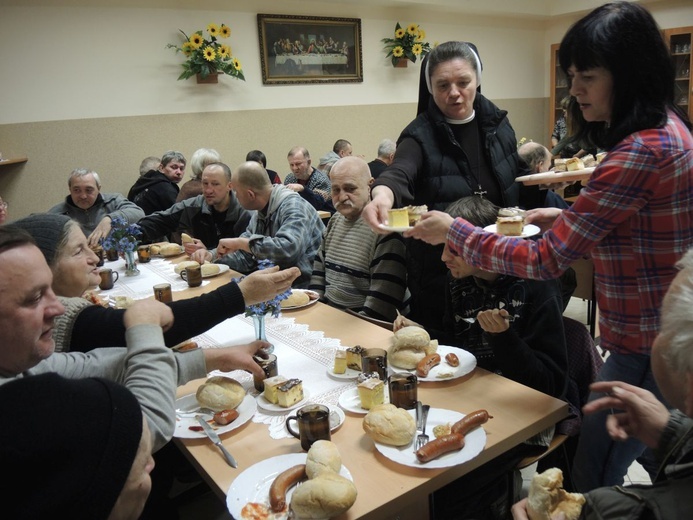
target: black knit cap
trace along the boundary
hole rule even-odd
[[[138,401],[128,389],[108,380],[93,378],[71,380],[52,373],[17,379],[0,386],[0,416],[2,420],[0,431],[0,459],[6,471],[11,472],[0,489],[3,518],[62,518],[92,520],[107,519],[121,492],[129,474],[138,449],[142,433],[142,414]]]
[[[43,254],[49,266],[54,260],[59,241],[62,233],[67,223],[71,221],[70,217],[65,215],[43,213],[41,214],[33,214],[27,217],[12,222],[11,225],[24,229],[33,237],[37,245]]]

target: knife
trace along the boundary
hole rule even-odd
[[[229,453],[223,445],[220,438],[211,426],[207,423],[205,419],[200,416],[195,417],[199,423],[202,427],[205,433],[209,438],[221,451],[228,464],[234,468],[237,468],[237,463],[233,456]]]

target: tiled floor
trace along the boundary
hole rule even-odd
[[[226,508],[225,503],[210,491],[207,493],[189,501],[179,507],[180,520],[233,520]],[[575,319],[583,323],[587,324],[587,302],[573,297],[564,315]],[[635,461],[630,468],[626,480],[626,484],[635,483],[650,483],[649,474]],[[536,464],[522,470],[523,484],[523,492],[526,496],[529,483],[535,472]]]

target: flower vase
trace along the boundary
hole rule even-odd
[[[140,272],[136,265],[135,256],[135,251],[124,251],[126,266],[125,276],[136,276],[140,274]]]
[[[394,66],[394,67],[399,68],[407,68],[409,60],[406,58],[399,58]]]
[[[213,72],[204,77],[204,79],[200,73],[196,74],[196,79],[198,84],[214,84],[218,83],[218,74],[217,72]]]
[[[268,341],[266,334],[266,314],[255,314],[252,315],[255,332],[255,336],[256,340]],[[262,349],[267,353],[272,353],[274,350],[274,345],[270,343],[269,347]]]

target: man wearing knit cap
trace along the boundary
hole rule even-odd
[[[135,520],[140,516],[151,487],[150,473],[153,468],[151,436],[137,399],[127,388],[104,379],[90,378],[78,380],[66,379],[56,374],[45,374],[27,378],[21,378],[0,386],[0,416],[11,419],[22,429],[6,426],[0,430],[0,457],[5,467],[18,469],[0,488],[0,500],[3,504],[3,514],[8,518],[61,518],[99,520],[114,518]]]
[[[88,169],[80,168],[74,170],[69,177],[68,184],[70,192],[64,201],[52,207],[47,212],[67,215],[78,222],[88,237],[90,248],[98,245],[100,240],[108,235],[111,229],[112,218],[119,217],[124,219],[130,224],[136,223],[144,216],[144,212],[141,208],[118,193],[101,193],[101,183],[97,173]]]

